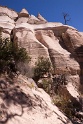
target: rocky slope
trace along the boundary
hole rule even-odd
[[[72,122],[55,106],[53,104],[50,97],[49,96],[44,90],[39,88],[34,84],[33,80],[29,79],[27,81],[27,78],[21,75],[19,75],[18,78],[14,78],[12,83],[11,79],[10,79],[6,77],[0,77],[0,124],[35,124],[55,124],[56,121],[56,124],[72,124]]]
[[[76,102],[76,101],[79,102],[80,94],[82,93],[82,89],[83,85],[82,86],[83,80],[83,34],[76,29],[70,26],[61,24],[62,23],[48,22],[39,14],[36,18],[34,15],[30,15],[27,10],[23,9],[22,10],[20,13],[16,13],[16,12],[6,7],[0,7],[0,27],[4,28],[3,29],[3,37],[12,37],[14,42],[18,42],[18,45],[23,47],[26,48],[27,51],[31,57],[30,69],[28,73],[31,78],[33,74],[33,68],[35,64],[35,63],[38,59],[39,56],[43,56],[49,58],[54,68],[54,73],[55,75],[59,75],[64,74],[67,83],[63,89],[61,90],[63,94],[64,95],[68,95],[70,99],[71,99]],[[48,124],[52,124],[56,121],[55,115],[56,116],[57,115],[56,112],[54,112],[52,117],[44,120],[43,115],[43,110],[41,116],[41,117],[43,120],[44,121],[39,123],[40,124],[42,123]],[[38,122],[39,121],[35,122],[35,118],[36,116],[38,120],[40,112],[39,113],[34,115],[35,112],[36,114],[36,109],[31,113],[29,113],[31,116],[29,116],[27,115],[28,120],[30,119],[31,122],[29,123],[37,124]],[[64,119],[62,120],[64,122],[60,122],[61,120],[58,119],[56,124],[62,124],[67,123]],[[18,117],[14,117],[17,118],[19,118],[20,124],[22,124],[22,118]],[[29,91],[31,92],[38,93],[40,93],[39,92],[34,90],[35,91]],[[40,111],[43,109],[39,108],[38,107],[38,111]],[[41,91],[40,92],[44,92],[40,94],[42,95],[45,92]],[[32,114],[34,117],[33,119],[31,118]],[[15,123],[13,119],[11,123]],[[48,111],[51,111],[47,113],[49,113],[53,112],[50,110]],[[24,114],[23,113],[23,118],[25,118]],[[53,109],[55,108],[52,105]],[[53,117],[54,117],[55,118],[53,121]],[[27,123],[27,119],[25,119],[26,121]],[[34,97],[33,101],[35,99]],[[10,124],[10,122],[7,123]],[[16,121],[19,119],[15,120]],[[26,115],[26,111],[25,114]]]

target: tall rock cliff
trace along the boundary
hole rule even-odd
[[[31,61],[30,65],[31,71],[30,76],[32,76],[33,70],[35,63],[38,59],[39,56],[43,56],[50,59],[51,62],[54,68],[54,73],[55,75],[59,75],[64,74],[66,79],[67,84],[66,85],[64,89],[63,87],[63,93],[64,95],[68,94],[70,96],[69,97],[73,98],[77,101],[79,101],[80,93],[82,92],[83,74],[83,34],[76,29],[72,27],[67,25],[63,25],[62,23],[51,22],[47,22],[39,13],[37,17],[33,16],[35,15],[30,15],[27,10],[23,9],[22,10],[20,13],[18,13],[6,7],[0,7],[0,27],[4,28],[3,29],[3,37],[13,37],[13,41],[18,43],[19,46],[22,47],[26,48],[27,51],[31,57]],[[58,122],[55,124],[62,124],[67,122]],[[55,123],[49,122],[51,123],[46,122],[45,124],[53,124]],[[30,122],[30,123],[37,124],[37,123]],[[19,123],[22,124],[22,122]],[[66,88],[66,92],[65,90]]]

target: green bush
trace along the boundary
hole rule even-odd
[[[53,89],[55,93],[58,93],[60,86],[62,86],[67,85],[66,76],[66,74],[60,74],[58,75],[54,75],[53,78]]]
[[[0,30],[0,71],[1,73],[7,71],[12,71],[16,72],[16,64],[20,62],[25,62],[25,61],[29,62],[30,60],[30,58],[27,53],[25,48],[21,48],[17,46],[19,45],[15,42],[11,41],[7,38],[2,38],[2,33]]]
[[[52,90],[52,79],[50,78],[44,78],[40,79],[37,83],[37,84],[39,88],[43,88],[48,94],[51,94]]]
[[[53,102],[61,111],[65,113],[67,117],[72,118],[74,117],[75,113],[75,108],[73,102],[68,98],[60,95],[56,95],[54,99],[53,97]]]
[[[51,64],[48,58],[40,57],[38,58],[38,62],[35,63],[34,74],[34,79],[35,81],[41,78],[46,74],[49,74],[51,70]]]

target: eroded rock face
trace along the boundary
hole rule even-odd
[[[0,95],[0,123],[13,124],[32,124],[55,124],[56,121],[56,124],[62,124],[66,123],[68,124],[72,124],[72,122],[61,112],[60,111],[56,106],[54,106],[49,95],[42,89],[36,87],[36,89],[35,90],[35,86],[30,83],[27,79],[27,78],[21,75],[18,75],[20,76],[16,79],[13,80],[15,80],[14,84],[11,84],[10,86],[10,81],[5,79],[5,76],[4,78],[0,78],[0,90],[3,92]],[[3,99],[4,96],[4,101]],[[18,83],[15,83],[16,82]]]
[[[6,22],[14,24],[15,23],[14,20],[7,16],[3,16],[5,15],[1,16],[0,17],[0,23],[3,22],[5,23]]]
[[[26,9],[22,9],[18,16],[19,17],[29,17],[29,14],[27,10]]]
[[[38,13],[37,19],[38,18],[41,22],[42,23],[46,23],[47,21],[47,20],[43,18],[45,17],[43,17]]]
[[[73,53],[75,52],[75,50],[83,45],[83,37],[78,31],[70,29],[68,29],[63,35],[62,33],[62,37],[63,39],[65,44],[70,52]]]
[[[15,27],[15,23],[14,18],[15,20],[18,16],[16,12],[7,8],[8,7],[0,7],[0,27],[3,28],[3,31],[8,34],[11,34],[12,29]]]
[[[18,16],[17,12],[16,12],[13,10],[6,7],[4,7],[0,6],[0,15],[5,15],[13,19],[16,19]]]
[[[80,90],[79,92],[80,83],[83,83],[83,37],[82,33],[78,32],[75,28],[59,23],[55,23],[47,22],[39,13],[38,17],[36,17],[33,15],[29,15],[29,13],[24,9],[19,13],[19,17],[16,12],[13,11],[8,9],[9,8],[0,7],[1,8],[0,11],[0,27],[4,28],[3,29],[3,35],[7,37],[13,36],[13,41],[19,43],[17,44],[21,47],[27,48],[26,49],[28,53],[31,57],[31,62],[29,66],[31,67],[31,75],[33,72],[33,68],[35,64],[35,63],[38,59],[39,56],[43,56],[49,58],[54,68],[54,71],[55,75],[59,75],[63,74],[66,75],[66,79],[67,85],[65,86],[66,90],[65,90],[71,97],[76,99],[78,101],[80,96],[79,94]],[[64,93],[66,94],[63,88],[63,95]],[[49,124],[51,123],[45,122],[45,124]],[[18,16],[18,19],[14,21],[15,20]],[[34,123],[33,124],[37,124],[38,123]],[[31,120],[31,124],[32,124],[32,121]]]
[[[33,15],[32,14],[29,18],[28,23],[31,24],[36,24],[41,21],[36,17]]]
[[[25,17],[21,17],[17,19],[19,20],[16,21],[16,25],[22,23],[27,23],[29,19],[30,18]]]
[[[35,62],[37,62],[38,58],[38,57],[42,56],[46,58],[50,58],[49,57],[48,49],[41,43],[36,39],[35,34],[33,29],[32,31],[32,26],[28,25],[30,26],[25,25],[27,26],[21,25],[20,25],[13,30],[14,42],[18,42],[18,45],[21,47],[27,48],[26,49],[31,58],[30,67],[31,65],[32,71],[34,66],[35,66]],[[30,78],[32,74],[33,76],[33,70],[30,76]]]
[[[78,99],[79,95],[78,91],[80,84],[80,76],[79,78],[80,72],[80,64],[76,61],[74,57],[71,57],[71,53],[69,52],[61,46],[58,38],[57,38],[52,30],[39,30],[37,31],[36,32],[36,36],[39,41],[48,48],[49,55],[52,63],[55,70],[55,74],[59,75],[64,74],[65,74],[66,81],[68,85],[67,86],[67,90],[65,90],[69,92],[68,93],[67,94],[66,93],[63,94],[66,94],[66,95],[68,94],[72,94],[71,95],[71,96],[69,95],[70,98],[72,96],[77,99]],[[73,87],[75,86],[76,88]],[[64,92],[64,88],[63,91]]]
[[[66,50],[62,48],[59,42],[59,41],[55,35],[54,37],[54,33],[50,30],[43,31],[43,30],[41,31],[36,31],[36,36],[40,42],[48,48],[49,53],[51,60],[53,64],[54,67],[56,65],[55,69],[55,73],[57,74],[66,73],[71,73],[73,75],[79,74],[80,68],[79,69],[79,64],[76,62],[74,58],[70,58],[70,53]]]
[[[35,62],[39,56],[44,56],[48,58],[49,57],[52,63],[55,70],[55,74],[65,74],[63,73],[74,75],[80,75],[80,66],[79,61],[77,61],[73,54],[75,50],[83,45],[83,37],[77,30],[72,27],[66,25],[66,26],[60,23],[53,23],[37,24],[35,23],[42,21],[40,20],[45,21],[45,19],[39,14],[38,13],[38,18],[32,15],[30,17],[28,11],[24,9],[19,13],[19,17],[17,21],[16,20],[16,27],[14,23],[15,23],[10,17],[11,16],[15,17],[16,15],[16,13],[14,11],[10,10],[7,8],[4,9],[4,14],[6,11],[10,12],[9,17],[6,14],[5,16],[1,16],[0,22],[0,26],[5,30],[3,31],[8,31],[10,34],[13,29],[13,34],[12,34],[14,38],[14,42],[18,42],[19,46],[25,47],[28,52],[32,58],[31,65],[34,65]],[[1,7],[3,11],[3,9],[5,7]],[[13,16],[12,14],[13,12]],[[64,46],[66,47],[63,47]]]

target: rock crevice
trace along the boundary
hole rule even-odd
[[[33,16],[35,15],[30,15],[26,9],[21,9],[23,10],[19,13],[16,12],[7,8],[8,7],[0,7],[0,27],[3,28],[2,35],[4,37],[12,37],[14,42],[17,42],[20,47],[25,47],[28,53],[31,57],[31,61],[30,65],[29,65],[31,69],[30,72],[31,72],[30,77],[32,77],[33,73],[33,67],[35,66],[35,62],[37,62],[38,58],[38,57],[42,56],[51,60],[54,70],[54,74],[57,75],[63,74],[68,75],[65,77],[67,81],[66,89],[67,90],[63,89],[63,94],[67,91],[66,93],[70,94],[71,97],[78,101],[78,100],[80,96],[80,91],[82,91],[83,85],[83,33],[82,33],[78,31],[74,28],[70,26],[66,25],[64,25],[61,23],[47,22],[39,13],[37,17]],[[37,94],[40,95],[40,96],[43,94],[39,94],[37,93],[40,93],[35,90],[33,90],[33,92],[36,96]],[[53,117],[58,116],[53,113],[53,116],[50,118],[54,121],[58,120],[57,119],[53,119]],[[60,119],[58,124],[62,124],[66,123],[65,121],[63,122],[62,123]],[[47,122],[44,124],[51,124],[50,120],[48,119],[50,121],[49,122],[45,120]],[[39,117],[40,113],[37,116],[35,113],[35,117]],[[32,120],[30,123],[37,124],[37,123],[33,122]],[[33,119],[29,116],[28,120],[31,119],[29,120]],[[22,124],[21,118],[19,122],[21,124]],[[34,114],[35,110],[33,110],[33,112]],[[43,93],[45,92],[39,91]],[[45,117],[48,118],[46,115]],[[10,123],[13,124],[13,123],[14,122]],[[52,124],[54,124],[53,121]],[[35,119],[34,117],[33,120]],[[26,121],[25,124],[27,123]],[[40,123],[41,124],[44,122]]]

